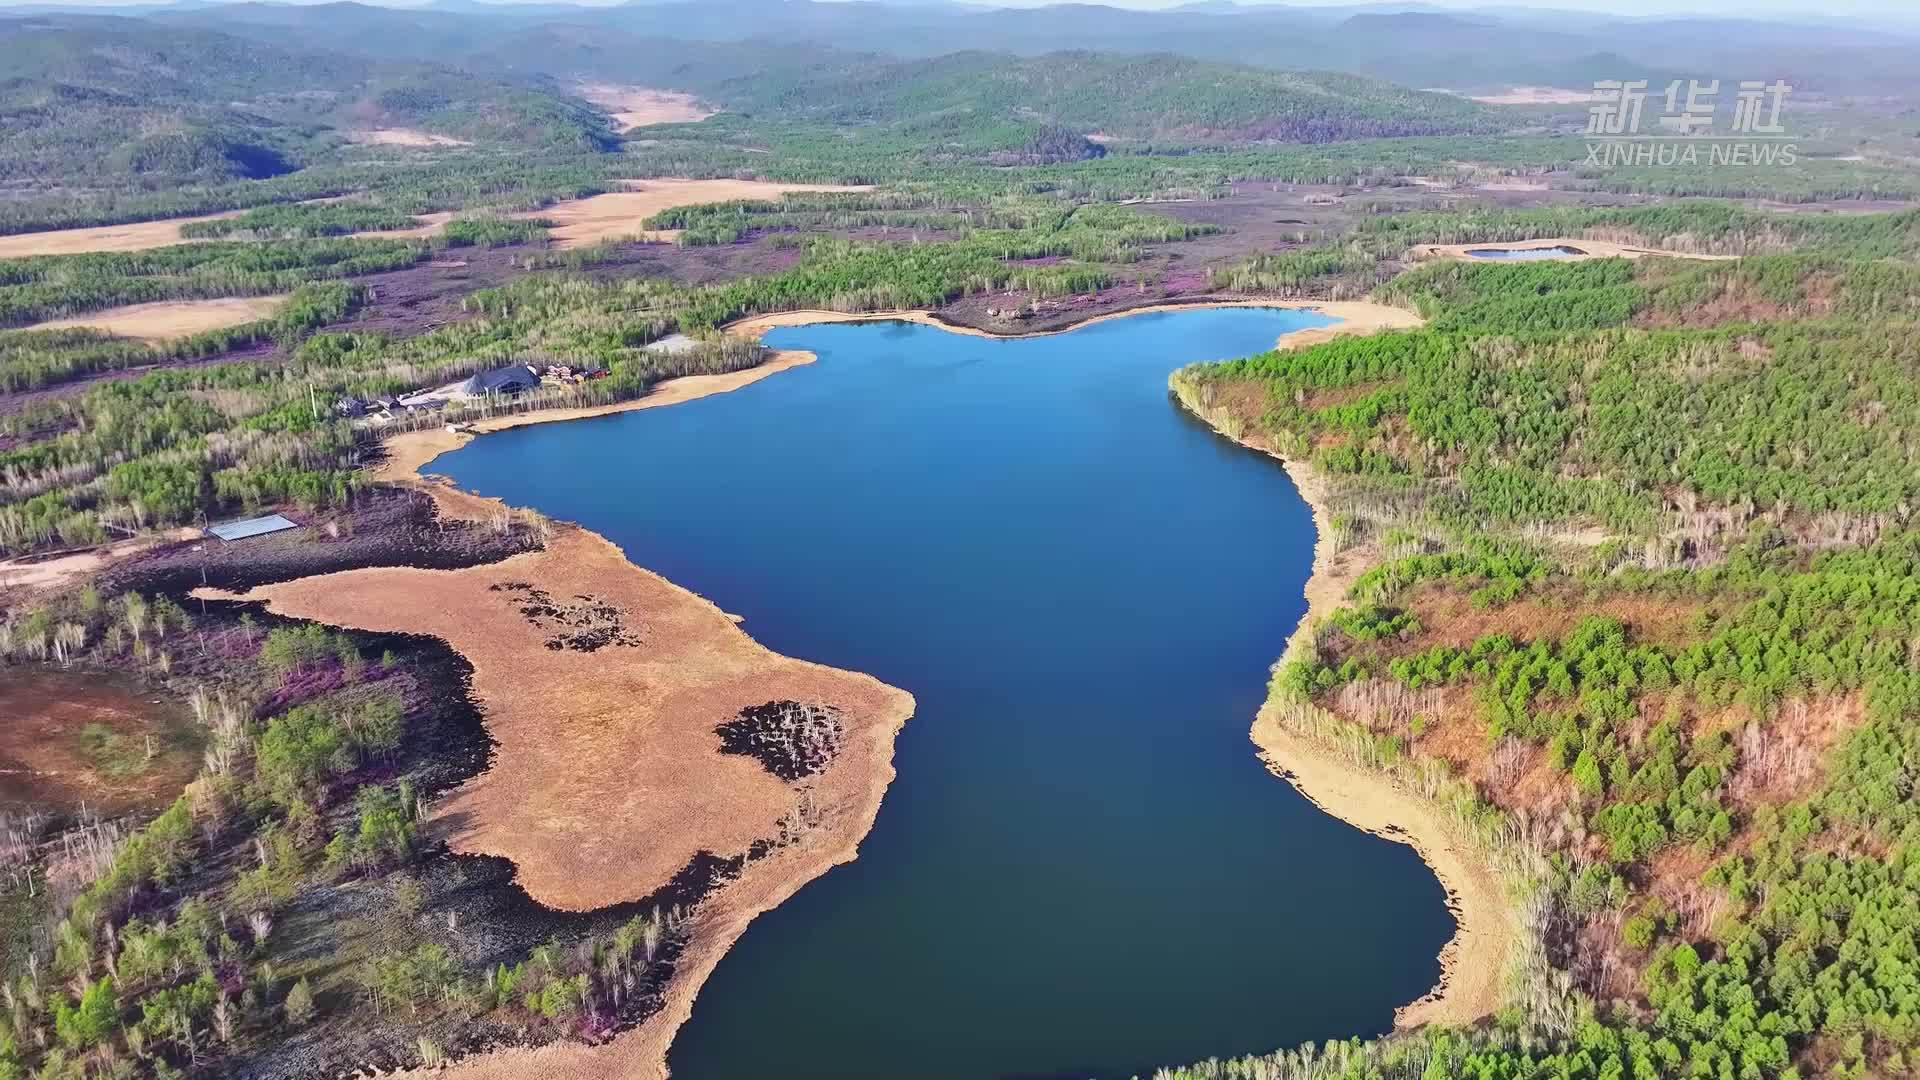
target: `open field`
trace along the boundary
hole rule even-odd
[[[557,203],[547,208],[521,216],[551,220],[555,225],[549,234],[554,246],[563,249],[583,247],[614,239],[672,240],[678,233],[672,230],[646,231],[641,224],[652,215],[674,207],[740,200],[770,200],[788,192],[831,192],[872,190],[869,186],[790,184],[743,180],[652,179],[627,181],[632,189]]]
[[[183,225],[238,216],[239,211],[118,225],[34,232],[0,236],[0,258],[14,258],[43,255],[139,251],[189,242],[179,232]]]
[[[749,756],[722,754],[714,728],[749,707],[780,699],[834,704],[849,721],[853,760],[890,758],[892,732],[905,719],[911,699],[868,678],[779,657],[753,642],[718,608],[628,563],[616,547],[587,531],[560,529],[545,550],[454,572],[381,567],[323,575],[248,592],[279,613],[362,629],[424,633],[445,639],[475,666],[474,691],[499,747],[494,766],[434,809],[457,851],[508,856],[529,893],[549,907],[583,911],[643,896],[665,884],[700,851],[735,854],[781,834],[781,819],[794,810],[794,791]],[[549,620],[524,613],[519,582],[568,600],[588,597],[622,627],[620,640],[601,648],[552,647]],[[581,770],[581,761],[619,762],[617,770]]]
[[[61,588],[89,577],[117,561],[167,541],[191,540],[201,535],[197,529],[181,528],[163,536],[131,538],[92,548],[48,555],[28,555],[0,562],[0,597],[12,590],[27,592]]]
[[[1515,86],[1498,93],[1470,95],[1470,100],[1489,105],[1561,105],[1586,104],[1592,101],[1594,93],[1590,90],[1544,86]]]
[[[199,751],[178,705],[156,702],[130,682],[88,672],[40,668],[0,668],[0,716],[7,719],[6,739],[0,742],[0,809],[34,809],[72,815],[84,808],[105,817],[156,809],[171,801],[199,769]]]
[[[156,343],[269,318],[285,303],[286,295],[273,296],[224,298],[202,300],[153,302],[107,309],[78,316],[35,324],[25,329],[42,330],[85,328]]]
[[[198,222],[239,217],[240,210],[220,213],[119,225],[24,233],[0,237],[0,258],[20,258],[29,256],[141,251],[194,242],[181,234],[182,226]],[[414,238],[435,235],[454,215],[448,211],[418,216],[416,226],[404,229],[366,231],[354,235],[363,237]]]
[[[344,133],[347,140],[356,144],[413,147],[448,147],[473,145],[467,141],[443,135],[405,128],[353,129]]]
[[[622,130],[655,124],[695,122],[714,115],[715,110],[705,107],[690,94],[618,83],[588,82],[580,84],[576,88],[581,97],[604,110]]]

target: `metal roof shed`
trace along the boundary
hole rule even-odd
[[[277,532],[299,527],[297,523],[279,514],[274,514],[248,519],[241,519],[215,524],[205,529],[208,535],[228,542]]]

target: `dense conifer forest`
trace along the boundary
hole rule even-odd
[[[1521,265],[1437,263],[1397,278],[1381,291],[1428,314],[1429,328],[1186,369],[1174,380],[1183,398],[1224,426],[1314,464],[1333,478],[1334,544],[1366,565],[1335,610],[1277,666],[1268,706],[1294,728],[1449,798],[1466,829],[1538,850],[1544,872],[1523,883],[1544,955],[1513,975],[1510,1011],[1472,1037],[1437,1035],[1169,1071],[1169,1076],[1455,1075],[1521,1077],[1905,1075],[1920,1041],[1912,773],[1920,757],[1920,533],[1915,532],[1920,356],[1912,344],[1920,281],[1910,263],[1873,260],[1908,227],[1886,219],[1828,223],[1808,245],[1843,249],[1850,237],[1869,258],[1782,256],[1700,265],[1650,260]]]

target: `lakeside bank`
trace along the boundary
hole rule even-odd
[[[656,1076],[665,1074],[665,1053],[708,973],[754,917],[772,908],[830,867],[853,858],[892,777],[892,737],[907,717],[903,711],[895,722],[872,729],[887,754],[866,754],[865,785],[847,774],[849,801],[830,837],[823,836],[807,857],[749,863],[743,876],[712,895],[695,917],[693,940],[676,967],[664,1007],[632,1031],[600,1045],[561,1043],[475,1055],[454,1064],[450,1072],[467,1077],[520,1077],[536,1070],[555,1077]],[[725,618],[715,607],[636,566],[596,533],[561,525],[547,550],[468,571],[353,571],[269,587],[248,597],[278,601],[287,613],[328,621],[364,619],[427,621],[437,628],[412,628],[442,637],[465,655],[462,638],[509,633],[512,613],[476,620],[475,609],[488,588],[511,579],[599,595],[621,593],[623,579],[650,579]],[[430,491],[445,512],[476,519],[511,512],[503,501],[467,494],[419,475],[436,455],[460,447],[480,433],[654,407],[726,392],[814,359],[809,353],[775,352],[766,364],[740,372],[667,380],[639,399],[602,406],[549,409],[479,420],[458,433],[437,429],[399,433],[388,440],[389,455],[377,478]],[[534,898],[562,907],[615,902],[612,881],[555,891],[554,884],[578,875],[563,862],[539,865],[541,852],[522,864],[527,838],[511,826],[474,833],[474,849],[513,858]],[[1348,321],[1281,335],[1276,345],[1306,344],[1341,334],[1419,324],[1409,312],[1377,305],[1241,301],[1204,304],[1155,305],[1090,321],[1160,310],[1190,310],[1199,306],[1313,309]],[[1378,825],[1326,793],[1328,782],[1305,749],[1273,747],[1267,759],[1303,781],[1296,785],[1332,814],[1401,841],[1389,828],[1426,831],[1421,822],[1397,809]],[[775,326],[828,322],[906,320],[979,336],[1006,337],[948,326],[930,312],[841,313],[806,312],[749,318],[730,325],[727,332],[756,336]],[[479,658],[474,686],[494,726],[493,706],[509,689],[481,676]],[[532,725],[553,728],[556,712],[549,700],[511,723],[525,731]],[[514,798],[478,799],[483,823],[525,801],[523,792]],[[1475,917],[1476,906],[1459,901],[1460,889],[1434,865],[1461,923]],[[570,762],[603,755],[605,748],[578,748],[549,757]],[[1294,475],[1326,535],[1323,506]],[[590,825],[604,824],[585,803],[558,816],[586,816]],[[445,583],[461,573],[473,580],[457,588]],[[529,697],[516,677],[510,692]],[[1415,844],[1430,865],[1437,860]],[[395,606],[393,596],[415,598]],[[565,574],[569,564],[586,575]],[[488,773],[473,784],[485,789]],[[1354,769],[1362,780],[1381,782]]]
[[[1469,1025],[1495,1012],[1502,1005],[1505,978],[1523,933],[1507,883],[1476,844],[1448,819],[1437,802],[1402,785],[1386,772],[1364,766],[1337,754],[1327,743],[1288,726],[1278,706],[1270,699],[1259,709],[1249,735],[1266,766],[1326,813],[1367,832],[1412,847],[1442,883],[1457,929],[1440,953],[1441,979],[1428,994],[1395,1010],[1394,1029],[1407,1030],[1427,1025]],[[1356,578],[1367,569],[1366,548],[1334,551],[1329,482],[1310,462],[1289,458],[1250,435],[1231,433],[1174,387],[1187,411],[1239,445],[1278,460],[1311,510],[1316,532],[1312,570],[1304,589],[1307,608],[1288,643],[1286,654],[1311,640],[1316,624],[1342,606]]]

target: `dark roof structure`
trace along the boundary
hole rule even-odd
[[[540,379],[538,373],[526,365],[513,365],[475,374],[462,384],[462,391],[471,396],[490,394],[510,394],[522,392],[538,386]]]

